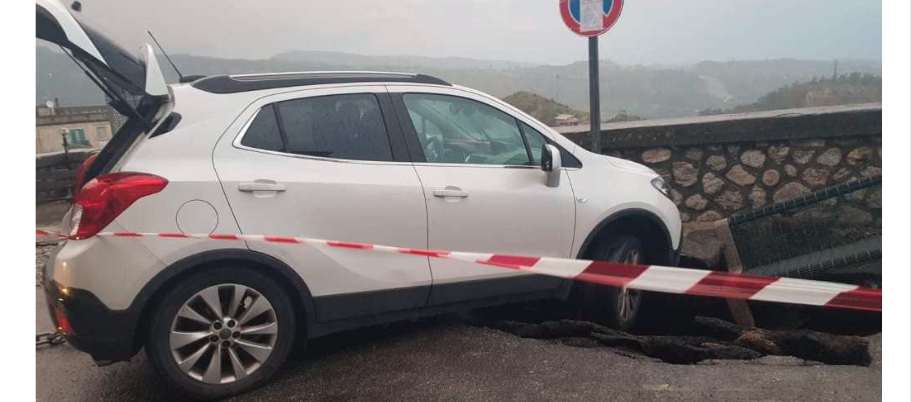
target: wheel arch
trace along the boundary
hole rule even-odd
[[[293,269],[278,259],[258,252],[242,249],[223,249],[209,251],[187,257],[172,264],[153,277],[142,289],[131,305],[130,310],[136,312],[137,322],[134,329],[133,347],[136,352],[143,346],[150,315],[158,304],[157,298],[170,288],[169,285],[186,277],[215,267],[220,264],[231,263],[241,265],[249,269],[262,269],[262,272],[274,279],[288,294],[300,324],[296,338],[307,339],[309,329],[316,319],[312,295],[306,284]]]
[[[667,227],[657,215],[650,211],[638,208],[621,210],[605,218],[595,226],[583,242],[576,258],[585,259],[590,259],[593,248],[602,240],[612,236],[626,234],[636,236],[642,242],[648,264],[673,265],[677,263],[677,252],[673,247],[671,235]]]

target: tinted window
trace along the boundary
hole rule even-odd
[[[505,165],[527,165],[531,163],[524,142],[515,119],[507,114],[485,104],[460,97],[430,94],[405,94],[403,99],[424,152],[427,162]]]
[[[277,122],[275,113],[272,105],[267,105],[260,110],[256,117],[247,130],[242,139],[241,144],[249,147],[274,151],[283,151],[283,145]]]
[[[348,94],[300,99],[279,103],[277,107],[286,139],[285,152],[305,155],[346,159],[384,161],[392,161],[391,147],[376,97],[371,94]]]

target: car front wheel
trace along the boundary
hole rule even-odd
[[[233,267],[222,267],[200,273],[183,280],[164,296],[152,316],[146,340],[146,352],[151,363],[170,383],[191,396],[202,399],[215,399],[246,391],[261,385],[269,380],[286,358],[293,344],[296,324],[291,302],[281,287],[269,277],[254,271]]]
[[[581,293],[581,311],[584,318],[623,331],[629,331],[635,324],[640,314],[643,298],[642,291],[625,288],[584,283],[578,283]],[[642,264],[644,260],[644,252],[640,241],[634,236],[624,235],[608,239],[599,244],[592,257],[595,261],[602,261],[617,262],[629,264]]]

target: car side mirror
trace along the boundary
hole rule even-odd
[[[560,151],[557,147],[551,144],[545,144],[542,146],[541,159],[541,169],[545,172],[546,178],[546,185],[549,187],[558,187],[560,183],[560,177],[562,173],[562,163]]]

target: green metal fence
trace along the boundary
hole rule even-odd
[[[846,182],[790,200],[770,205],[760,209],[735,214],[729,220],[730,228],[744,271],[753,274],[802,278],[817,278],[822,276],[881,275],[882,236],[881,225],[882,177],[876,176]]]

